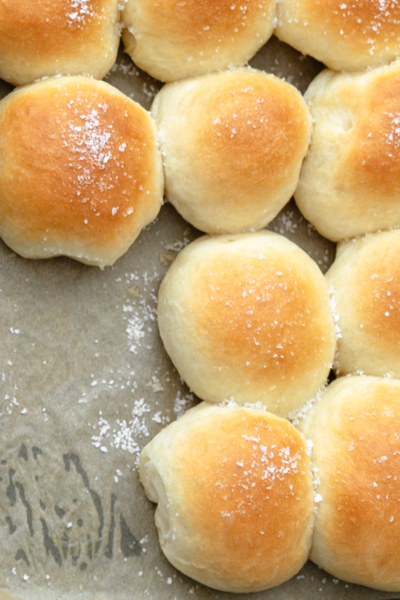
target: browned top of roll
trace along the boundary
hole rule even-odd
[[[345,39],[350,40],[353,51],[364,50],[365,44],[369,42],[372,52],[376,46],[383,46],[385,42],[392,41],[393,34],[397,33],[400,22],[400,4],[395,0],[301,0],[309,20],[320,25],[325,30],[327,29],[334,33],[338,41]]]
[[[159,521],[162,547],[168,559],[186,574],[217,589],[233,591],[254,591],[277,585],[297,572],[307,559],[311,540],[313,517],[313,493],[305,438],[289,422],[266,412],[239,408],[228,408],[202,403],[163,431],[142,451],[140,465],[141,479],[150,497],[159,503],[158,511],[169,517]],[[157,496],[157,490],[161,490],[160,478],[165,492]]]
[[[335,242],[382,229],[388,229],[400,226],[400,209],[398,200],[400,192],[400,61],[395,61],[391,65],[352,74],[336,73],[326,70],[320,73],[311,84],[305,95],[314,123],[311,145],[303,165],[295,197],[301,211],[316,227],[321,234]]]
[[[137,104],[107,84],[84,78],[56,78],[20,90],[4,99],[0,112],[0,231],[10,245],[20,240],[24,247],[64,242],[111,253],[144,224],[150,206],[155,203],[158,209],[161,203],[160,167],[155,150],[155,135],[149,114]]]
[[[204,79],[196,90],[189,92],[189,100],[192,104],[191,120],[193,129],[190,135],[193,143],[193,154],[197,156],[203,172],[217,181],[223,195],[224,185],[229,185],[229,190],[238,185],[241,192],[235,200],[238,204],[249,201],[247,194],[253,194],[267,185],[270,192],[282,186],[296,164],[303,157],[307,147],[310,129],[310,120],[303,98],[295,88],[277,78],[251,70],[241,70],[236,73],[227,73]]]
[[[329,447],[330,462],[341,475],[335,482],[331,481],[336,503],[340,507],[340,511],[333,511],[326,525],[326,535],[336,539],[336,549],[339,553],[348,555],[350,547],[356,556],[361,556],[371,540],[376,543],[381,539],[386,549],[385,556],[388,561],[391,555],[393,562],[397,563],[395,556],[396,540],[395,529],[400,536],[400,509],[398,498],[399,483],[397,479],[400,467],[400,441],[398,435],[398,424],[400,416],[399,387],[392,390],[383,382],[367,395],[364,391],[362,404],[358,396],[346,403],[346,407],[340,412],[335,410],[334,419],[329,421],[334,440],[330,440]]]
[[[399,55],[398,33],[400,24],[400,6],[396,0],[283,0],[277,3],[278,22],[276,32],[279,37],[299,50],[315,57],[336,71],[360,71],[372,66],[377,66],[390,63]]]
[[[334,294],[337,315],[339,319],[338,324],[341,330],[341,336],[338,342],[338,350],[335,360],[335,367],[341,374],[354,373],[361,371],[368,375],[384,376],[390,374],[396,378],[400,377],[399,361],[400,357],[400,266],[399,262],[400,244],[400,229],[373,234],[356,240],[343,243],[339,245],[336,259],[327,275],[328,282]]]
[[[177,459],[174,469],[184,505],[192,507],[188,519],[189,527],[194,531],[201,532],[202,545],[209,561],[218,560],[220,572],[240,573],[246,564],[246,579],[250,582],[258,579],[264,571],[263,566],[268,559],[272,573],[277,568],[283,572],[294,544],[294,555],[300,551],[297,547],[299,520],[307,521],[310,517],[311,487],[308,472],[308,461],[302,436],[290,423],[271,415],[227,410],[217,417],[200,423],[180,442],[180,455],[182,459]],[[249,565],[248,556],[254,557]],[[189,463],[191,472],[186,469]]]
[[[223,46],[232,42],[232,38],[242,37],[240,33],[246,29],[248,25],[252,26],[267,10],[269,14],[273,0],[247,0],[243,6],[230,0],[186,0],[182,2],[178,0],[159,0],[150,2],[142,2],[141,10],[148,13],[148,18],[155,30],[159,32],[163,31],[165,36],[172,39],[176,38],[180,44],[188,43],[188,48],[193,49],[197,46],[200,50],[203,45],[207,46],[211,43]]]
[[[353,133],[349,139],[349,143],[344,164],[340,165],[342,172],[350,175],[349,186],[358,193],[363,192],[369,195],[379,194],[384,207],[392,203],[397,205],[400,192],[400,68],[395,66],[390,71],[384,70],[372,79],[361,99]]]
[[[118,34],[115,29],[118,12],[116,0],[35,0],[1,0],[0,5],[0,66],[4,71],[4,77],[17,84],[32,82],[36,78],[61,72],[65,74],[72,73],[91,74],[102,77],[112,65],[112,60],[118,44]],[[93,51],[98,52],[97,63]]]
[[[353,307],[355,323],[362,323],[366,334],[370,339],[370,343],[377,344],[386,352],[391,352],[398,355],[399,351],[400,325],[400,264],[399,259],[400,239],[398,235],[391,238],[379,237],[382,246],[371,244],[358,259],[362,261],[362,269],[353,272],[353,279],[354,291],[352,296],[356,303]]]
[[[219,236],[205,236],[185,248],[173,263],[160,288],[158,307],[158,320],[161,336],[167,351],[182,377],[199,397],[210,402],[220,402],[231,397],[239,404],[261,401],[272,411],[284,417],[312,397],[326,380],[335,350],[335,337],[326,281],[318,267],[304,251],[284,237],[265,231],[254,233]]]
[[[400,571],[398,561],[398,542],[400,535],[400,479],[400,381],[368,377],[346,377],[335,381],[307,420],[305,433],[314,441],[314,457],[321,483],[319,489],[322,499],[318,509],[314,544],[311,556],[317,563],[334,575],[346,580],[384,590],[400,590]]]
[[[291,255],[290,259],[284,252],[278,251],[275,256],[268,256],[267,260],[249,260],[248,256],[240,257],[239,253],[233,254],[217,255],[199,263],[192,275],[192,293],[190,299],[190,309],[195,318],[196,339],[201,340],[202,351],[214,361],[215,365],[229,365],[233,373],[244,371],[256,384],[264,381],[282,383],[282,379],[300,377],[309,366],[324,360],[327,348],[331,342],[331,330],[326,318],[316,318],[317,313],[326,311],[318,280],[308,263],[301,264],[302,256]]]

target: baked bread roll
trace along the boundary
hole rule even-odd
[[[400,513],[399,490],[400,454],[400,381],[368,377],[345,377],[332,383],[322,398],[308,414],[302,428],[305,436],[313,441],[313,461],[318,470],[317,474],[320,484],[318,488],[319,498],[311,557],[314,562],[332,575],[341,579],[381,590],[400,592]]]
[[[36,79],[57,74],[88,75],[101,79],[112,67],[116,59],[120,38],[118,26],[119,14],[117,0],[41,0],[37,2],[30,0],[1,0],[0,5],[0,77],[15,85],[31,83]]]
[[[149,113],[116,89],[105,83],[82,77],[67,77],[50,79],[12,92],[0,104],[0,237],[16,252],[27,258],[42,258],[65,255],[87,264],[102,267],[113,264],[129,247],[139,234],[141,229],[155,218],[162,204],[163,180],[161,157],[156,141],[156,132]]]
[[[289,44],[304,54],[308,54],[324,63],[332,69],[339,71],[355,71],[390,63],[400,55],[399,33],[400,25],[400,4],[395,0],[279,0],[277,4],[277,25],[275,33],[279,39]]]
[[[400,61],[390,66],[352,75],[338,74],[328,71],[322,72],[311,84],[305,96],[313,118],[313,131],[311,145],[303,165],[295,198],[298,206],[305,217],[312,222],[321,234],[331,240],[336,241],[366,233],[400,226]]]
[[[301,95],[295,88],[276,77],[254,69],[245,68],[204,76],[166,85],[159,93],[152,106],[152,114],[158,124],[163,152],[167,197],[185,219],[199,229],[208,233],[229,233],[262,228],[274,218],[291,197],[297,185],[301,164],[308,147],[311,130],[311,121],[307,107]]]
[[[140,68],[161,81],[173,81],[206,73],[231,66],[239,66],[245,64],[264,44],[272,34],[274,25],[275,7],[275,0],[247,0],[243,5],[227,0],[165,0],[129,0],[122,14],[125,27],[122,36],[126,51]]]
[[[334,367],[339,375],[362,373],[368,375],[383,376],[388,375],[400,378],[400,230],[374,234],[364,238],[339,244],[336,259],[327,274],[328,283],[333,293],[339,327],[341,331]]]
[[[182,377],[197,396],[206,401],[219,403],[229,398],[238,404],[262,402],[274,414],[285,416],[310,399],[326,381],[335,352],[335,334],[325,278],[314,261],[297,246],[282,236],[266,231],[255,233],[210,237],[204,236],[188,246],[180,253],[170,268],[160,287],[158,309],[158,318],[160,333],[167,352]]]
[[[295,575],[307,560],[310,548],[314,516],[313,493],[305,439],[289,422],[266,412],[241,408],[232,409],[201,403],[158,434],[142,451],[140,461],[140,477],[150,501],[158,503],[155,517],[161,547],[168,560],[178,569],[199,582],[219,590],[242,593],[266,589],[280,584]]]

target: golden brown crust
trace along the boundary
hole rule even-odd
[[[198,91],[198,97],[193,114],[195,129],[193,133],[195,144],[194,151],[202,162],[203,168],[209,175],[221,179],[224,183],[231,182],[233,186],[239,185],[250,193],[268,182],[271,190],[281,187],[299,154],[306,148],[309,132],[308,116],[301,97],[295,89],[276,78],[259,75],[251,72],[235,77],[225,78],[219,82],[210,80],[208,90],[203,86]],[[204,113],[208,117],[203,126],[201,118]]]
[[[183,378],[199,397],[210,402],[219,402],[232,397],[238,404],[263,402],[271,412],[284,416],[312,397],[325,382],[335,350],[335,339],[326,283],[316,264],[296,246],[281,236],[264,231],[257,233],[228,236],[204,237],[187,247],[178,257],[161,285],[158,310],[160,333],[168,353]]]
[[[188,413],[173,427],[162,432],[160,441],[156,440],[143,451],[141,461],[141,477],[146,487],[145,463],[149,460],[153,462],[163,480],[168,498],[171,529],[177,533],[177,541],[165,544],[163,548],[170,561],[189,575],[217,588],[234,591],[253,591],[277,585],[297,572],[307,558],[313,514],[312,488],[305,439],[290,423],[265,412],[242,409],[229,409],[203,404]],[[160,463],[161,453],[165,450],[168,454]]]
[[[314,123],[311,144],[303,165],[295,198],[304,216],[311,221],[322,235],[336,241],[379,230],[400,226],[400,99],[400,64],[396,62],[389,66],[361,73],[347,75],[324,71],[312,82],[306,96]]]
[[[400,6],[396,0],[351,0],[344,2],[340,0],[284,0],[283,5],[278,5],[278,14],[279,24],[277,30],[278,36],[303,52],[310,54],[335,70],[351,71],[364,69],[368,66],[376,66],[391,62],[400,52],[398,33],[400,22]]]
[[[368,87],[368,91],[362,98],[350,142],[342,166],[342,173],[349,173],[350,177],[346,179],[347,184],[353,194],[361,194],[367,199],[379,195],[384,208],[389,209],[391,204],[397,205],[400,194],[400,68],[394,73],[384,72],[375,78]],[[342,186],[345,187],[344,179],[342,174]]]
[[[400,267],[399,263],[400,241],[400,230],[374,234],[365,238],[339,246],[338,256],[326,276],[334,294],[341,334],[334,366],[340,374],[353,373],[361,371],[367,375],[383,376],[389,373],[400,379]]]
[[[203,128],[197,114],[193,120],[198,124],[194,150],[198,155],[210,177],[214,177],[223,185],[240,186],[240,190],[251,194],[268,183],[270,193],[282,186],[292,168],[293,162],[297,162],[306,149],[309,132],[308,117],[300,97],[295,90],[276,79],[243,74],[241,83],[249,88],[246,92],[239,90],[236,80],[224,81],[222,86],[205,95],[204,90],[199,99],[205,113],[216,118],[207,120]],[[239,193],[236,200],[239,205],[247,200]],[[211,154],[207,149],[208,145],[213,149]]]
[[[0,5],[0,72],[4,78],[16,84],[28,83],[39,77],[58,73],[71,74],[92,74],[96,76],[103,76],[112,65],[107,58],[107,54],[115,56],[118,45],[118,34],[116,30],[118,11],[116,0],[42,0],[34,2],[27,0],[1,0]],[[98,65],[101,73],[96,73],[95,59],[100,63],[103,58],[106,54],[104,66]],[[85,59],[88,65],[85,71]]]
[[[211,44],[222,46],[231,42],[231,38],[241,38],[242,31],[244,36],[248,24],[256,21],[258,17],[262,17],[263,13],[270,10],[271,0],[248,0],[244,6],[236,5],[230,0],[187,0],[183,3],[178,0],[157,0],[147,4],[148,15],[153,27],[156,31],[163,31],[165,35],[195,49],[200,49]],[[146,2],[141,3],[146,7]]]
[[[398,542],[400,533],[399,473],[400,465],[400,381],[361,377],[341,379],[331,385],[319,404],[307,419],[306,433],[314,442],[313,459],[318,469],[318,476],[321,482],[319,489],[322,499],[318,509],[314,541],[311,558],[330,573],[345,580],[383,590],[400,591],[400,570],[398,562]]]
[[[275,0],[249,0],[243,5],[226,0],[188,0],[184,2],[177,0],[130,0],[122,15],[126,28],[123,34],[123,39],[127,51],[138,65],[155,77],[163,81],[173,81],[227,67],[242,65],[251,58],[272,34],[275,8]]]
[[[396,247],[387,247],[381,249],[377,246],[370,248],[370,252],[366,252],[363,257],[363,269],[358,269],[354,279],[354,285],[357,296],[354,300],[359,302],[355,306],[355,320],[363,324],[366,336],[370,338],[370,343],[379,352],[383,351],[395,353],[400,361],[400,269],[399,258],[400,242],[398,234],[395,239],[391,239],[392,243],[397,241]]]
[[[164,154],[167,196],[181,214],[196,227],[209,233],[230,233],[263,227],[272,220],[292,195],[297,184],[301,163],[307,150],[311,129],[311,120],[304,100],[295,88],[275,77],[250,68],[244,68],[204,76],[164,86],[153,103],[152,113],[159,127]]]
[[[138,105],[106,84],[83,78],[60,78],[27,87],[9,96],[3,101],[0,113],[0,233],[8,244],[24,255],[35,257],[68,253],[68,247],[81,247],[84,255],[101,265],[111,263],[103,255],[114,257],[116,252],[127,244],[129,237],[134,239],[150,216],[160,208],[162,180],[153,127],[148,113]]]
[[[378,47],[392,42],[393,33],[397,33],[400,22],[400,6],[396,0],[367,0],[363,2],[356,0],[347,0],[343,2],[339,0],[304,0],[304,10],[310,17],[312,24],[318,25],[333,32],[338,40],[345,39],[352,51],[356,52],[368,47],[373,51]]]
[[[192,294],[190,300],[191,317],[195,323],[194,335],[203,340],[202,350],[214,359],[216,365],[236,371],[243,368],[245,358],[247,377],[259,385],[277,385],[284,377],[299,378],[309,365],[315,363],[323,352],[321,341],[326,332],[326,323],[314,319],[318,309],[319,299],[315,298],[315,282],[310,279],[310,275],[287,259],[283,254],[252,263],[237,256],[216,256],[199,265],[192,278]],[[303,331],[307,331],[308,352],[304,352]]]

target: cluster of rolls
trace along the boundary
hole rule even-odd
[[[129,248],[143,227],[155,218],[162,204],[163,191],[184,218],[205,233],[234,233],[259,229],[269,224],[294,193],[300,210],[324,236],[335,241],[367,232],[400,225],[400,211],[397,205],[399,128],[397,63],[383,67],[399,55],[400,8],[396,0],[338,1],[247,0],[240,5],[227,0],[150,0],[42,0],[37,7],[24,0],[4,0],[0,7],[0,77],[18,86],[31,84],[11,94],[0,103],[0,235],[17,253],[33,258],[65,255],[102,268],[111,264]],[[326,71],[311,84],[306,96],[312,116],[299,93],[283,80],[243,66],[274,33],[282,40],[326,63],[331,68],[351,71],[373,66],[379,69],[362,74],[339,75]],[[102,78],[115,62],[121,31],[125,47],[137,65],[167,84],[155,99],[151,115],[112,88],[87,77]],[[299,181],[300,168],[310,142],[312,120],[315,126],[311,144]]]
[[[37,78],[59,74],[86,75],[102,78],[115,62],[121,31],[125,49],[137,65],[161,81],[171,82],[225,68],[243,66],[274,33],[283,41],[305,54],[309,54],[335,70],[355,71],[387,64],[399,56],[398,30],[400,23],[400,9],[397,0],[345,0],[247,0],[241,4],[226,0],[116,0],[41,0],[38,6],[23,0],[3,0],[0,7],[0,77],[16,85],[30,83]]]
[[[309,557],[334,577],[380,590],[398,592],[400,588],[398,553],[400,530],[400,431],[400,380],[354,376],[336,380],[307,414],[299,428],[270,412],[244,407],[229,408],[204,402],[159,433],[142,451],[140,467],[141,478],[149,498],[157,503],[156,520],[161,547],[169,561],[182,572],[200,582],[219,590],[241,593],[259,591],[281,584],[297,573]]]
[[[164,194],[186,220],[207,234],[181,252],[162,283],[159,298],[159,329],[166,349],[181,376],[203,402],[164,430],[141,452],[140,475],[149,498],[158,504],[156,519],[162,550],[174,566],[195,579],[222,591],[249,592],[276,586],[295,575],[309,557],[334,576],[383,590],[400,591],[399,545],[400,531],[400,303],[400,166],[400,62],[391,62],[400,55],[400,4],[395,0],[247,0],[239,4],[226,0],[42,0],[37,6],[24,0],[0,1],[0,77],[19,87],[0,102],[0,236],[14,250],[29,259],[65,255],[102,268],[115,262],[159,212]],[[312,82],[304,98],[286,81],[244,65],[274,32],[282,40],[345,74],[325,70]],[[284,237],[263,231],[294,194],[300,210],[324,237],[340,243],[335,262],[325,277],[307,254]],[[110,85],[100,81],[115,62],[121,30],[125,48],[137,65],[166,84],[158,93],[150,113]],[[324,389],[332,366],[339,379]]]
[[[184,573],[205,584],[224,591],[239,592],[259,591],[278,585],[297,573],[309,557],[333,576],[384,591],[400,591],[400,571],[398,560],[400,525],[400,305],[400,230],[393,230],[341,243],[334,263],[325,277],[310,257],[286,238],[267,231],[203,237],[186,247],[171,266],[160,287],[158,313],[160,333],[166,349],[181,376],[203,402],[161,432],[141,452],[140,473],[148,498],[157,503],[156,522],[162,549],[170,562]],[[331,366],[339,378],[325,388]]]

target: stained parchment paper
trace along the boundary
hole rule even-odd
[[[254,600],[374,600],[396,597],[336,580],[309,562],[293,580],[268,592],[239,596],[213,591],[180,574],[166,561],[159,548],[154,521],[154,507],[146,498],[139,481],[137,467],[140,449],[162,428],[197,402],[175,371],[159,340],[156,318],[157,291],[164,274],[179,250],[200,235],[166,203],[156,221],[144,230],[130,250],[114,266],[102,271],[65,258],[35,261],[22,259],[0,241],[0,600],[86,599],[91,600],[158,600],[250,598]],[[250,63],[254,66],[282,77],[303,91],[323,66],[272,38]],[[314,258],[325,273],[334,259],[335,245],[321,238],[299,213],[292,200],[268,228],[294,240]],[[137,69],[123,52],[106,80],[147,108],[162,85]],[[0,80],[0,99],[13,88]]]

